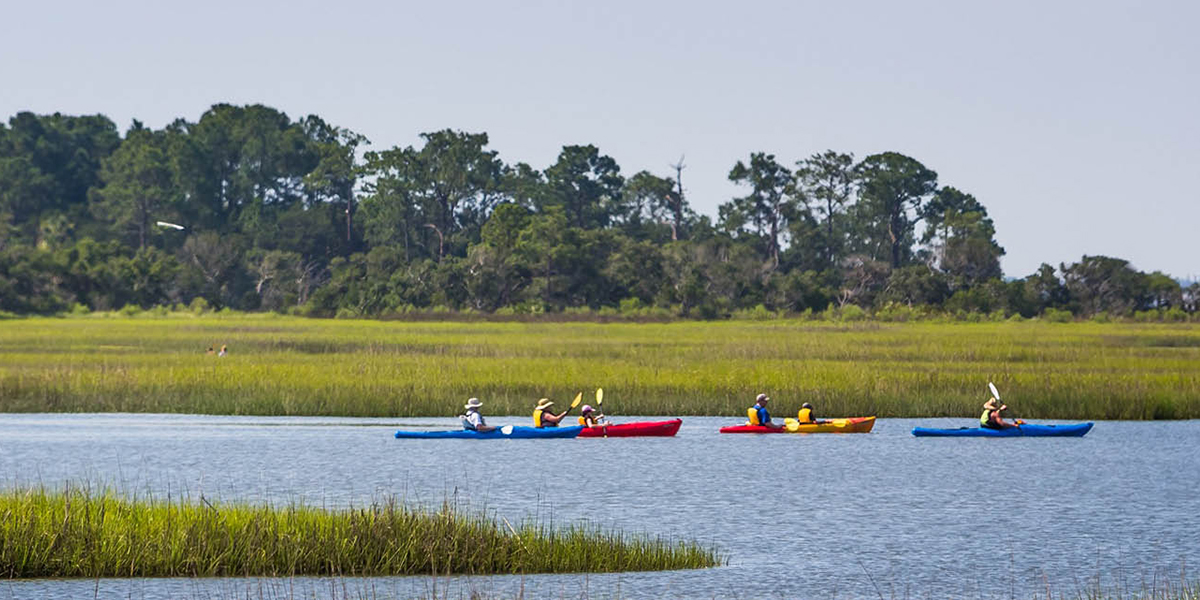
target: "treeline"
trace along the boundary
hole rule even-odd
[[[543,168],[503,161],[484,134],[447,130],[422,134],[422,145],[365,152],[366,138],[311,115],[296,121],[270,107],[215,105],[194,123],[181,119],[157,131],[135,122],[123,137],[107,117],[18,114],[0,127],[0,310],[19,314],[197,304],[219,308],[284,311],[321,316],[376,316],[431,309],[530,314],[579,310],[651,310],[685,317],[720,318],[745,309],[790,312],[855,307],[872,310],[918,307],[953,313],[1036,316],[1047,312],[1119,316],[1151,311],[1176,320],[1197,312],[1200,285],[1183,286],[1164,273],[1140,273],[1125,260],[1095,255],[1056,268],[1047,264],[1023,279],[1004,279],[993,224],[983,204],[966,191],[939,186],[937,173],[912,158],[891,151],[862,158],[832,150],[792,162],[758,151],[732,166],[728,176],[744,193],[721,205],[715,220],[692,210],[687,199],[683,161],[670,172],[623,174],[617,162],[592,145],[564,146],[554,163]]]

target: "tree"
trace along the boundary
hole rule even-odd
[[[1146,275],[1135,270],[1126,260],[1102,256],[1085,256],[1080,261],[1069,266],[1060,265],[1065,286],[1078,314],[1091,315],[1104,311],[1113,314],[1125,315],[1147,307],[1148,279]]]
[[[910,259],[912,251],[913,232],[921,202],[937,189],[937,174],[912,158],[891,151],[866,157],[855,169],[861,201],[873,235],[878,239],[882,237],[883,247],[887,248],[891,267],[897,269]]]
[[[1005,251],[994,240],[995,228],[985,209],[972,195],[964,193],[952,187],[939,189],[921,211],[926,226],[921,241],[931,246],[930,263],[954,279],[958,287],[966,287],[1003,276],[998,259]]]
[[[102,186],[90,190],[91,211],[98,219],[112,224],[120,230],[132,233],[139,249],[147,247],[150,234],[157,220],[173,221],[177,218],[173,212],[175,195],[164,135],[147,129],[139,122],[135,121],[121,146],[102,162],[100,175]]]
[[[355,185],[360,171],[356,161],[357,147],[369,142],[366,137],[345,129],[333,126],[314,115],[301,120],[299,124],[316,148],[319,160],[314,169],[305,175],[303,181],[309,196],[309,202],[324,202],[342,206],[345,219],[345,239],[348,246],[353,246],[354,235],[353,216],[355,205]]]
[[[774,156],[760,152],[752,153],[749,164],[739,161],[730,172],[728,177],[731,182],[751,187],[749,194],[725,204],[719,208],[722,221],[728,231],[742,231],[751,224],[756,235],[765,241],[766,249],[765,256],[773,270],[779,266],[779,257],[781,246],[781,234],[785,231],[788,221],[797,211],[791,172],[776,161]]]
[[[11,225],[27,240],[35,240],[42,215],[59,215],[74,227],[87,225],[89,217],[87,209],[88,190],[99,183],[100,163],[121,144],[120,137],[113,122],[103,115],[85,116],[66,116],[58,113],[42,116],[23,111],[10,119],[7,127],[0,125],[0,214],[7,214]]]
[[[419,150],[410,147],[367,153],[365,172],[375,180],[365,187],[368,195],[363,202],[377,205],[368,213],[368,239],[374,243],[395,243],[401,236],[407,253],[410,249],[409,240],[421,239],[425,255],[440,260],[448,252],[464,254],[468,244],[478,239],[479,231],[495,203],[500,200],[505,169],[496,152],[485,150],[488,140],[487,134],[473,134],[445,130],[421,135],[426,144]]]
[[[841,227],[835,223],[835,217],[844,210],[853,198],[855,179],[853,155],[828,150],[823,153],[813,155],[806,159],[797,162],[796,185],[800,193],[818,208],[824,227],[823,254],[828,264],[836,264],[843,245]]]
[[[592,145],[582,146],[563,146],[556,162],[545,171],[546,193],[539,198],[538,211],[544,212],[551,207],[561,207],[568,224],[585,229],[606,228],[620,212],[621,195],[624,179],[620,174],[620,168],[610,156],[600,154],[598,148]]]

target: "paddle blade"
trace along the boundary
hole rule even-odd
[[[849,419],[835,419],[831,422],[835,427],[842,428],[846,427],[849,423]]]
[[[797,419],[789,418],[785,418],[784,422],[785,424],[785,428],[790,432],[795,432],[799,430],[799,423]]]
[[[989,382],[988,385],[991,392],[994,398],[998,401],[1000,400],[1000,396],[998,390],[992,382]]]
[[[598,405],[602,405],[604,393],[602,388],[597,388],[595,395],[596,399]]]
[[[505,425],[500,428],[501,433],[504,435],[511,435],[513,431],[514,425]]]
[[[574,399],[570,406],[573,409],[579,406],[581,402],[582,398],[582,394],[580,391]]]

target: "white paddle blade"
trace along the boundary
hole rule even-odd
[[[994,398],[998,401],[1000,400],[1000,396],[998,391],[993,382],[989,382],[988,386]]]
[[[603,400],[603,396],[604,396],[602,388],[597,388],[595,396],[597,401],[597,405],[602,404]]]
[[[511,435],[513,431],[514,425],[505,425],[500,428],[501,433],[504,435]]]

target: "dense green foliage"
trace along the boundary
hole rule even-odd
[[[437,512],[424,512],[404,507],[391,498],[361,508],[334,510],[295,505],[278,507],[225,503],[125,499],[111,493],[74,489],[55,491],[36,489],[0,491],[0,578],[82,577],[372,575],[600,572],[664,570],[718,566],[720,558],[715,551],[694,544],[608,533],[586,526],[555,529],[530,523],[515,527],[479,516],[463,515],[448,506]]]
[[[158,131],[136,122],[123,137],[106,117],[17,114],[0,127],[0,311],[47,314],[75,310],[103,310],[204,301],[207,306],[320,315],[376,316],[429,308],[538,314],[576,308],[650,307],[674,316],[720,318],[740,309],[797,312],[835,307],[933,306],[955,313],[1043,314],[1050,310],[1082,315],[1122,316],[1152,309],[1178,321],[1197,311],[1200,285],[1183,286],[1163,273],[1143,274],[1121,259],[1086,255],[1077,264],[1043,267],[1025,279],[1003,280],[993,224],[983,204],[966,192],[938,185],[936,172],[910,157],[890,151],[862,158],[831,150],[788,164],[759,151],[732,166],[728,177],[746,192],[720,206],[716,222],[688,207],[682,161],[668,177],[642,171],[626,177],[617,162],[592,145],[565,146],[554,163],[543,168],[503,162],[484,134],[446,130],[423,134],[423,145],[362,152],[366,139],[312,115],[295,121],[270,107],[220,104],[192,122],[181,119]]]
[[[274,415],[454,416],[471,395],[483,399],[487,415],[529,415],[538,397],[564,399],[603,386],[606,412],[618,415],[725,415],[739,420],[758,392],[770,393],[780,416],[794,414],[803,400],[815,403],[821,416],[942,417],[976,418],[989,380],[995,381],[1017,416],[1032,419],[1161,419],[1200,418],[1200,325],[1010,322],[970,324],[929,322],[885,324],[844,320],[787,320],[647,323],[387,322],[364,320],[317,320],[280,316],[166,314],[126,317],[111,314],[10,320],[0,326],[0,412],[159,412]],[[207,356],[206,348],[229,345],[229,356]]]

